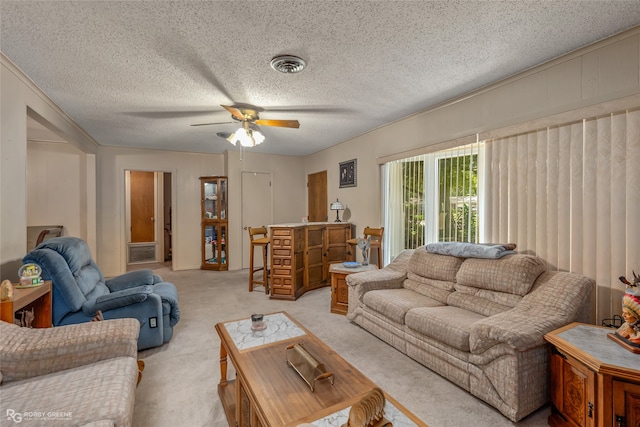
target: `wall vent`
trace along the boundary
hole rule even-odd
[[[156,243],[137,243],[135,244],[129,244],[128,251],[128,264],[145,263],[151,263],[156,262]]]

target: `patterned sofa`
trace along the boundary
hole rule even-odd
[[[7,425],[86,426],[98,427],[131,425],[138,377],[137,344],[140,325],[136,319],[124,318],[41,329],[30,329],[0,321],[0,408],[0,412]]]
[[[422,248],[403,252],[384,269],[347,275],[349,306],[347,317],[385,342],[494,407],[512,421],[517,422],[549,401],[549,351],[543,337],[548,332],[574,321],[589,321],[591,311],[590,296],[596,285],[593,280],[574,273],[547,271],[545,262],[536,256],[514,254],[492,259],[472,258],[432,253]]]

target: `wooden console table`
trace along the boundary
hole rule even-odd
[[[47,328],[52,326],[51,289],[51,281],[46,281],[41,285],[36,287],[22,288],[16,288],[14,284],[12,300],[0,302],[0,320],[10,323],[14,323],[15,313],[23,309],[29,309],[33,308],[35,317],[32,326],[38,328]]]
[[[351,257],[347,242],[354,233],[354,225],[349,223],[312,222],[307,223],[282,224],[269,226],[271,242],[270,248],[271,268],[271,299],[280,299],[295,300],[303,294],[308,291],[329,285],[329,266],[333,263],[349,261]]]
[[[579,323],[573,323],[545,335],[545,339],[552,344],[551,365],[551,392],[552,412],[548,420],[550,426],[591,427],[627,427],[640,425],[640,356],[629,351],[606,337],[614,329]]]

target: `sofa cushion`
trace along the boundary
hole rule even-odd
[[[16,425],[81,426],[100,420],[112,420],[112,424],[118,426],[130,426],[132,422],[138,372],[136,357],[116,357],[71,369],[31,378],[2,385],[2,398],[0,402],[0,411],[4,416],[9,408],[17,413],[32,412],[36,409],[42,409],[46,412],[51,411],[55,416],[49,419],[35,418]]]
[[[364,295],[363,302],[367,307],[400,324],[405,324],[405,314],[411,309],[419,307],[425,307],[444,305],[440,302],[407,289],[402,288],[400,289],[388,289],[369,291]]]
[[[477,321],[485,318],[485,316],[457,307],[447,306],[440,306],[438,307],[421,307],[412,309],[407,312],[405,319],[405,323],[408,328],[424,335],[435,339],[461,351],[470,352],[469,338],[473,323]]]
[[[492,316],[508,310],[514,307],[523,297],[515,295],[488,291],[469,287],[469,292],[456,291],[450,294],[447,300],[447,304],[456,307],[466,309],[485,316]],[[498,301],[500,296],[505,296],[504,304]]]
[[[464,259],[444,255],[434,254],[421,250],[416,250],[412,255],[407,266],[407,279],[403,282],[403,287],[438,301],[445,305],[449,295],[454,289],[454,285],[456,274]]]
[[[407,275],[407,279],[403,282],[403,287],[410,290],[439,301],[444,304],[446,304],[447,298],[454,289],[454,283],[452,282],[436,280],[419,276],[414,273],[409,272]]]
[[[546,266],[543,260],[537,257],[529,255],[515,254],[497,260],[468,258],[462,264],[456,275],[456,284],[498,292],[515,294],[521,296],[527,295],[538,276],[545,271]],[[457,286],[455,290],[460,290]]]
[[[418,276],[448,282],[456,282],[456,275],[464,260],[464,259],[451,256],[430,253],[425,250],[415,250],[410,259],[407,268],[407,273],[413,273]]]

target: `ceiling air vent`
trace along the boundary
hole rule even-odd
[[[275,56],[271,61],[271,67],[275,70],[284,73],[297,73],[301,71],[305,68],[306,64],[304,60],[298,57],[289,55]]]

